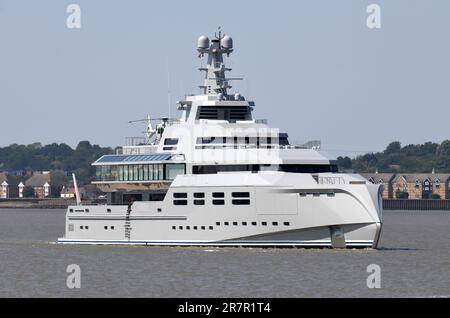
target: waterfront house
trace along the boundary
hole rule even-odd
[[[383,199],[385,199],[392,198],[393,194],[392,189],[392,180],[394,179],[395,175],[396,174],[390,173],[378,173],[378,171],[374,172],[376,173],[362,173],[360,174],[370,182],[374,184],[382,184],[383,186],[383,190],[382,195]]]
[[[61,198],[70,199],[75,197],[75,189],[72,187],[66,187],[64,185],[61,191],[60,196]]]
[[[0,172],[0,198],[3,199],[8,198],[9,196],[9,185],[7,181],[8,176],[7,172]]]
[[[46,172],[42,173],[39,173],[35,174],[25,182],[25,187],[29,187],[33,188],[36,197],[41,198],[45,198],[50,196],[51,194],[50,177],[50,173]]]
[[[7,171],[0,171],[0,198],[5,199],[17,196],[17,192],[14,187],[17,185],[16,177],[9,175],[11,174]]]
[[[23,192],[25,185],[24,186],[23,182],[20,182],[18,186],[19,194],[19,198],[23,198]]]
[[[450,174],[433,173],[413,173],[409,174],[407,173],[397,174],[392,181],[393,194],[392,198],[425,199],[450,199],[449,191],[450,185]]]
[[[383,185],[383,199],[450,199],[450,174],[436,173],[434,171],[430,173],[400,173],[396,174],[390,173],[361,173],[369,182]]]
[[[9,198],[9,184],[5,181],[3,181],[0,185],[0,198],[3,199]]]

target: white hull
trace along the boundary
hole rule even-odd
[[[224,175],[185,175],[177,177],[168,191],[163,201],[140,201],[129,206],[73,206],[68,208],[66,219],[66,235],[57,242],[64,244],[94,244],[168,246],[249,246],[272,247],[290,246],[305,247],[367,247],[376,248],[381,228],[381,202],[379,198],[379,187],[371,184],[350,184],[351,176],[346,176],[347,182],[339,185],[319,184],[308,174],[274,173],[232,173]],[[249,205],[234,205],[235,193],[248,193]],[[213,205],[214,193],[223,193],[223,205]],[[194,205],[194,193],[202,193],[204,205]],[[176,200],[187,201],[186,205],[173,205]],[[186,198],[175,198],[179,193],[186,194]]]

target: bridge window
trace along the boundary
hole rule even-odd
[[[294,173],[316,173],[333,172],[337,172],[337,165],[324,164],[310,165],[284,164],[280,165],[215,165],[193,166],[193,174],[215,174],[219,172],[246,171],[258,172],[262,170],[267,171],[280,171]]]
[[[166,171],[166,179],[169,180],[174,180],[176,176],[181,174],[185,174],[185,165],[183,164],[167,164],[165,165]]]
[[[178,143],[178,138],[166,138],[164,141],[164,145],[171,145],[169,146],[177,145]]]

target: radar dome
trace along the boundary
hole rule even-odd
[[[221,46],[227,49],[229,49],[233,48],[233,42],[232,38],[226,35],[227,36],[224,36],[221,40]]]
[[[205,49],[209,48],[209,38],[206,36],[203,35],[198,38],[198,43],[197,47],[200,49]]]

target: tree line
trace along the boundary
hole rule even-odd
[[[352,158],[339,156],[337,159],[338,165],[341,170],[352,170],[358,173],[370,173],[376,171],[394,173],[430,173],[433,169],[438,173],[450,173],[450,140],[445,140],[440,143],[426,142],[423,144],[410,144],[403,147],[399,141],[391,142],[384,151],[375,153],[369,153]]]
[[[89,183],[95,175],[95,168],[90,165],[102,155],[115,153],[115,149],[108,147],[102,147],[98,145],[93,145],[88,141],[80,141],[75,149],[63,143],[55,143],[44,145],[37,143],[26,145],[13,144],[5,147],[0,147],[0,170],[15,171],[51,171],[54,184],[64,184],[68,178],[63,172],[74,172],[81,185]],[[341,171],[352,170],[358,173],[379,171],[380,172],[429,173],[434,168],[436,172],[445,173],[450,173],[450,140],[446,140],[440,143],[427,142],[423,144],[410,145],[402,146],[400,142],[396,141],[389,144],[383,152],[369,153],[352,158],[339,156],[336,160]]]
[[[40,143],[35,143],[27,145],[12,144],[5,147],[0,147],[0,170],[4,170],[12,172],[32,170],[30,171],[51,171],[53,181],[58,184],[63,183],[68,179],[65,174],[74,172],[81,184],[89,183],[95,174],[95,168],[90,165],[102,155],[114,153],[114,149],[109,147],[101,147],[98,145],[93,145],[88,141],[80,141],[75,149],[63,143],[59,144],[55,143],[44,145]],[[26,177],[17,176],[18,179],[26,179]]]

